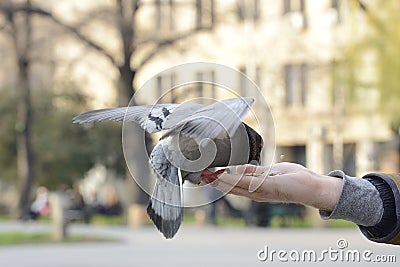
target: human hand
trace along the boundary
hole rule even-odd
[[[298,164],[284,162],[275,164],[270,168],[264,166],[244,165],[231,168],[229,172],[225,172],[219,175],[218,179],[211,184],[217,189],[224,192],[247,197],[258,202],[280,202],[299,203],[312,206],[319,209],[327,211],[332,211],[336,205],[340,195],[343,181],[337,178],[324,175],[317,174]],[[236,173],[232,173],[232,168],[236,169]]]

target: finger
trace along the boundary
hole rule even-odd
[[[216,189],[225,193],[233,194],[246,197],[253,198],[255,193],[251,193],[246,189],[237,186],[233,186],[230,184],[226,183],[222,181],[220,181],[213,187],[216,188]]]
[[[237,185],[241,179],[244,175],[242,174],[229,174],[225,172],[218,176],[217,182],[219,182],[221,181],[232,186],[232,187]]]
[[[216,189],[225,193],[227,193],[231,191],[234,186],[234,185],[226,183],[218,179],[218,180],[210,184],[210,185]]]
[[[266,179],[263,188],[266,190],[265,193],[269,192],[268,193],[271,200],[282,202],[295,202],[306,203],[302,200],[308,198],[316,192],[310,192],[309,187],[305,185],[303,180],[299,178],[297,173],[289,173],[287,174],[282,174],[271,176],[270,179]]]
[[[235,174],[237,175],[223,173],[225,174],[220,175],[218,181],[232,186],[239,187],[250,192],[253,192],[258,189],[258,188],[264,181],[267,178],[263,176],[256,177],[254,176],[241,174],[241,175]],[[249,190],[250,188],[254,190]]]
[[[248,164],[244,164],[246,165],[240,165],[236,167],[236,171],[238,174],[251,173],[256,173],[260,174],[264,173],[267,168],[263,166],[259,166]]]
[[[236,167],[236,171],[238,174],[249,173],[253,173],[257,170],[257,166],[255,165],[246,164],[244,165],[240,165]]]

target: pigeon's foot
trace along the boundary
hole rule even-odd
[[[202,180],[207,183],[211,183],[218,179],[219,174],[220,175],[227,170],[226,167],[225,169],[221,169],[215,172],[209,171],[211,170],[206,169],[202,172],[201,177]]]

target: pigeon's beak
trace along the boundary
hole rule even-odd
[[[259,161],[257,160],[251,160],[249,164],[258,166],[259,165],[260,165]]]

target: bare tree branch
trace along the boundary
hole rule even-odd
[[[155,38],[151,39],[147,39],[147,40],[140,44],[151,43],[157,44],[156,45],[141,61],[137,67],[138,68],[142,67],[143,66],[149,62],[152,58],[162,50],[170,46],[195,34],[200,32],[206,29],[201,29],[195,28],[197,29],[190,30],[186,32],[179,34],[169,38],[159,39]]]
[[[0,31],[2,31],[6,30],[8,23],[7,24],[7,19],[5,18],[4,21],[5,22],[1,25],[0,26]],[[5,17],[6,17],[5,14],[3,14],[4,16]],[[0,11],[1,13],[1,9]]]
[[[360,0],[356,0],[356,1],[358,4],[361,10],[364,10],[362,11],[367,12],[367,6]]]
[[[114,57],[106,50],[102,47],[91,40],[86,36],[79,31],[76,27],[69,25],[63,22],[57,18],[51,13],[41,8],[37,7],[22,5],[7,5],[0,3],[0,10],[4,10],[6,14],[20,12],[26,12],[34,14],[45,17],[49,19],[57,25],[63,28],[69,32],[73,34],[78,38],[84,43],[103,55],[110,60],[113,65],[118,66],[118,63]]]
[[[383,33],[385,34],[386,32],[386,30],[384,25],[372,11],[371,13],[371,11],[368,5],[367,5],[361,0],[355,0],[359,7],[368,17],[372,23],[377,28]]]
[[[123,48],[124,64],[129,64],[130,59],[132,51],[131,49],[132,49],[131,45],[133,37],[133,18],[135,17],[126,11],[129,7],[124,6],[123,1],[121,0],[117,0],[118,15],[119,15],[118,23],[118,27],[120,34],[122,42]]]
[[[73,27],[77,29],[81,29],[92,23],[96,21],[107,22],[111,24],[116,22],[115,19],[117,17],[117,13],[112,9],[108,7],[104,7],[102,8],[98,8],[90,12],[84,17],[79,20],[79,23],[75,24]]]
[[[7,24],[3,24],[5,25],[1,25],[0,28],[0,32],[4,32],[8,34],[10,33],[7,28]]]

